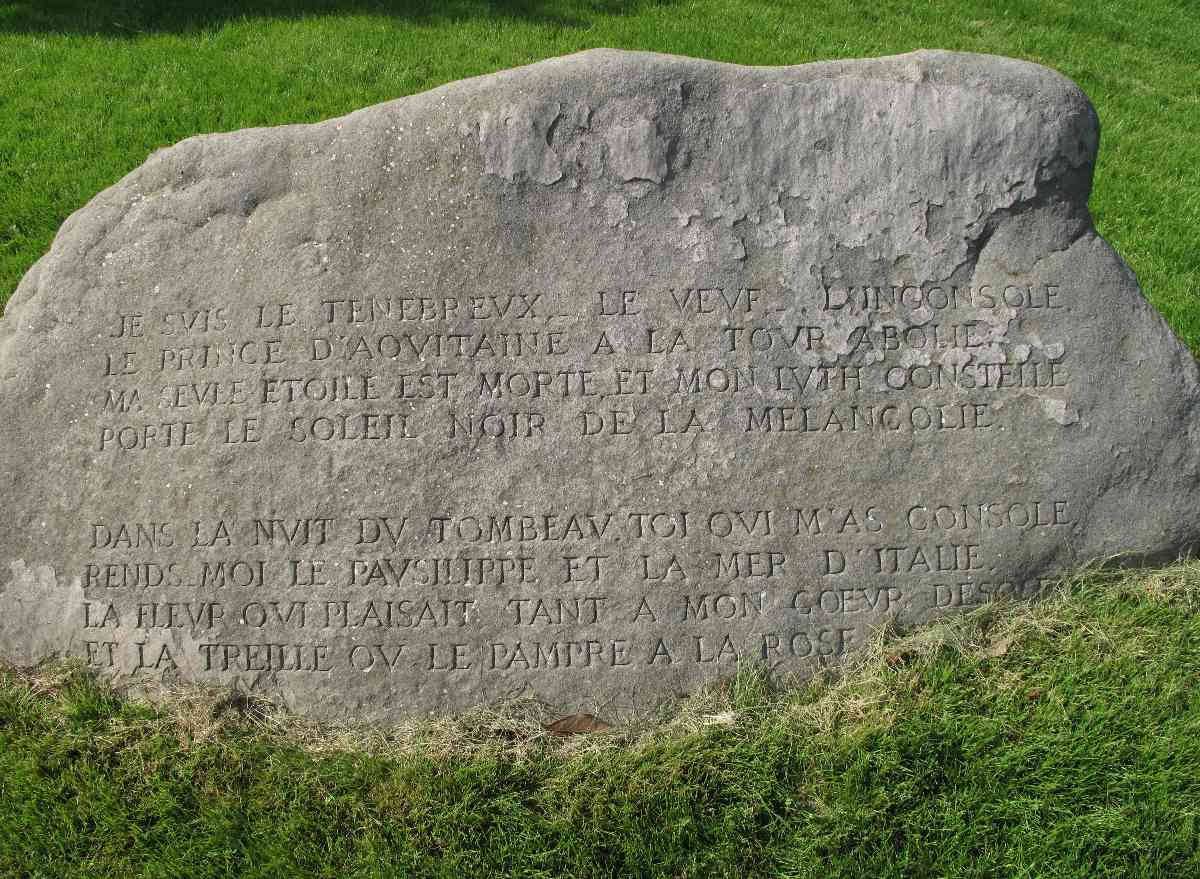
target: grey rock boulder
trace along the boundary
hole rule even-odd
[[[1087,206],[1099,136],[1096,114],[1078,87],[1049,69],[1011,59],[939,52],[768,69],[602,49],[456,83],[325,122],[193,137],[158,153],[67,220],[48,253],[27,273],[0,325],[0,658],[20,665],[67,653],[124,682],[200,681],[255,690],[313,717],[380,721],[534,694],[555,711],[617,716],[689,690],[750,662],[801,675],[846,656],[887,620],[909,625],[1005,596],[1036,597],[1056,575],[1098,557],[1167,558],[1190,550],[1197,541],[1197,363],[1141,295],[1134,275],[1094,230]]]

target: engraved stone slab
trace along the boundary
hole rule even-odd
[[[121,679],[196,680],[253,688],[312,716],[375,719],[475,705],[530,691],[557,708],[613,715],[689,689],[751,661],[802,674],[839,659],[887,619],[911,624],[1002,596],[1033,597],[1065,567],[1116,553],[1169,556],[1197,541],[1197,364],[1141,295],[1132,273],[1094,230],[1086,207],[1098,139],[1097,117],[1083,93],[1059,74],[1018,60],[938,52],[765,70],[648,54],[595,51],[462,82],[318,124],[194,137],[161,152],[67,220],[48,254],[29,271],[0,325],[0,494],[8,521],[0,540],[0,654],[16,664],[68,652]]]

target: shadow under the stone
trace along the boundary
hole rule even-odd
[[[678,0],[168,0],[16,0],[0,5],[0,33],[74,34],[128,37],[160,33],[184,33],[216,28],[229,21],[266,18],[289,19],[345,14],[381,16],[417,22],[429,22],[497,18],[515,19],[562,27],[587,27],[596,16],[631,14],[650,6],[671,5]]]

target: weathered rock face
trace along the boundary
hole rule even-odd
[[[196,137],[162,151],[72,217],[18,290],[0,327],[0,492],[9,525],[0,537],[0,653],[17,664],[65,651],[119,677],[239,682],[311,715],[373,719],[464,707],[531,690],[559,709],[619,713],[689,689],[748,660],[799,673],[838,659],[888,618],[909,624],[1005,595],[1031,597],[1064,568],[1113,553],[1174,554],[1197,540],[1197,364],[1140,294],[1134,276],[1093,229],[1086,205],[1098,137],[1096,116],[1082,92],[1054,72],[1016,60],[935,52],[779,69],[746,68],[657,55],[596,51],[458,83],[319,124]]]

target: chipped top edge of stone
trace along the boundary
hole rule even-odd
[[[408,94],[309,123],[292,123],[199,133],[153,151],[147,159],[163,152],[208,139],[267,134],[280,136],[299,129],[313,129],[350,122],[384,108],[439,100],[454,92],[473,92],[485,87],[547,74],[556,75],[580,73],[598,65],[621,65],[644,71],[648,65],[667,70],[687,68],[769,78],[787,77],[792,84],[849,77],[967,86],[1043,104],[1055,98],[1091,115],[1091,121],[1098,126],[1094,109],[1086,93],[1070,78],[1052,68],[1027,60],[1006,56],[924,48],[903,54],[843,59],[824,59],[793,65],[748,65],[667,53],[599,47],[447,82],[426,90]]]
[[[1063,104],[1062,119],[1072,118],[1095,130],[1088,164],[1094,167],[1098,145],[1098,117],[1085,92],[1067,76],[1036,62],[1006,56],[922,48],[909,53],[859,58],[818,60],[794,65],[747,65],[666,53],[598,47],[445,83],[434,88],[355,109],[349,113],[312,122],[250,127],[221,132],[202,132],[154,150],[141,163],[72,212],[61,225],[49,249],[22,280],[0,314],[0,323],[26,300],[36,296],[38,277],[27,277],[56,250],[79,216],[135,183],[151,163],[181,150],[198,149],[232,138],[280,138],[302,131],[314,132],[351,123],[386,110],[406,106],[413,108],[460,93],[466,96],[493,87],[501,87],[533,78],[583,75],[597,67],[623,66],[640,72],[690,69],[697,72],[727,73],[743,77],[760,77],[763,82],[805,83],[848,77],[953,85],[985,89],[992,94],[1003,94],[1042,104],[1055,102]],[[6,333],[0,333],[0,343],[5,342]]]
[[[355,124],[374,115],[403,108],[412,111],[452,96],[466,98],[493,89],[550,79],[585,77],[597,68],[620,67],[643,74],[690,70],[696,73],[721,74],[791,84],[847,78],[916,82],[985,89],[992,95],[1006,95],[1034,104],[1060,104],[1063,111],[1055,115],[1065,130],[1075,125],[1091,130],[1091,149],[1086,163],[1094,168],[1099,140],[1099,120],[1089,98],[1077,84],[1054,69],[1030,61],[1004,56],[924,48],[904,54],[861,58],[820,60],[794,65],[770,66],[746,65],[673,54],[610,48],[593,48],[441,84],[430,89],[373,104],[315,122],[251,127],[222,132],[202,132],[156,150],[109,189],[116,190],[135,179],[152,161],[180,149],[196,149],[231,138],[248,139],[289,137],[300,131],[314,133]],[[108,193],[107,189],[96,196],[94,202]]]
[[[853,77],[901,82],[923,82],[985,89],[992,94],[1003,94],[1034,103],[1061,102],[1090,116],[1089,122],[1099,127],[1094,108],[1085,92],[1069,77],[1052,68],[1028,60],[998,55],[923,48],[903,54],[843,59],[823,59],[792,65],[748,65],[674,54],[600,47],[456,80],[426,90],[357,109],[343,115],[312,123],[317,126],[344,122],[377,109],[402,103],[438,100],[455,91],[470,91],[547,74],[558,76],[582,73],[598,66],[620,66],[641,71],[651,68],[668,71],[687,69],[762,78],[764,82],[786,79],[789,84]],[[290,126],[273,126],[242,130],[242,132],[280,130]]]
[[[1076,92],[1086,99],[1082,89],[1070,78],[1054,69],[1025,59],[992,54],[925,48],[892,55],[821,59],[790,65],[750,65],[665,53],[600,47],[560,56],[458,82],[466,82],[507,73],[518,73],[539,68],[599,60],[661,64],[669,66],[684,65],[704,66],[760,74],[786,74],[798,81],[814,80],[861,74],[870,70],[876,77],[904,81],[956,81],[956,74],[989,71],[993,76],[977,79],[972,85],[988,86],[997,83],[1007,87],[990,89],[996,92],[1013,93],[1011,86],[1037,82],[1044,87],[1053,84],[1068,92]],[[994,73],[1006,73],[1004,80],[996,80]]]

